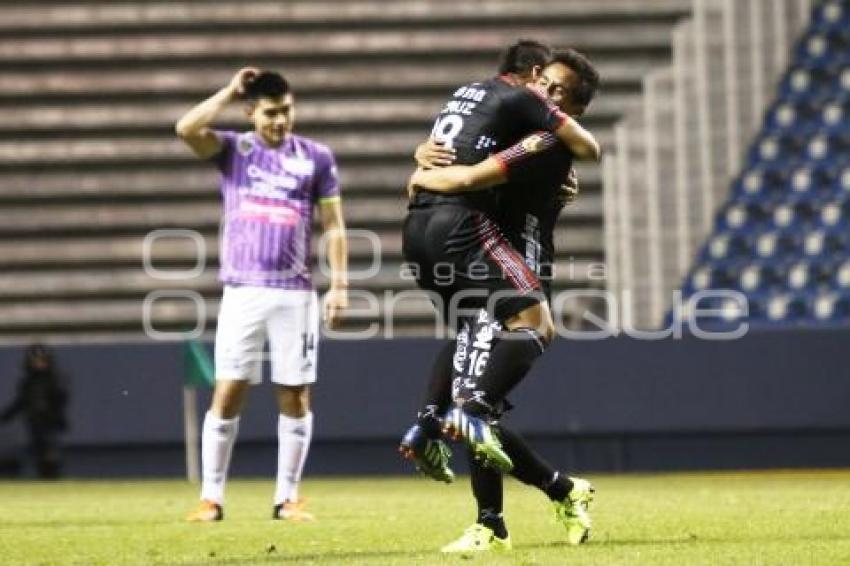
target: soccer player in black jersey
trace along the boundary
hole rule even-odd
[[[548,298],[554,252],[553,232],[559,212],[571,195],[569,189],[577,190],[569,151],[549,133],[531,135],[515,146],[474,166],[457,166],[417,173],[411,181],[434,191],[473,191],[500,184],[499,224],[513,246],[523,254],[526,264],[538,275]],[[569,543],[578,544],[587,538],[591,523],[586,509],[594,491],[587,480],[564,477],[532,450],[519,435],[500,424],[495,431],[507,454],[515,464],[510,473],[522,482],[539,488],[552,500],[557,517],[565,526]],[[502,514],[502,477],[499,472],[485,467],[472,458],[471,465],[473,491],[478,504],[478,520],[462,537],[444,548],[447,553],[507,547],[510,543]],[[599,76],[587,59],[572,49],[556,53],[552,63],[545,68],[538,82],[563,111],[574,117],[580,116],[592,99],[598,86]],[[454,397],[465,397],[463,389],[475,389],[475,367],[484,352],[491,350],[503,327],[482,311],[476,319],[466,320],[460,332],[453,362]],[[431,378],[444,380],[430,385],[427,405],[436,405],[438,415],[448,407],[449,387],[444,377],[436,373]],[[451,162],[450,152],[437,146],[426,146],[427,164]]]
[[[497,210],[497,193],[491,190],[451,194],[422,190],[413,194],[403,231],[403,252],[421,287],[431,292],[448,324],[457,324],[459,311],[469,313],[485,307],[505,327],[489,355],[490,360],[470,397],[461,401],[446,420],[450,435],[464,440],[479,460],[501,471],[509,471],[513,464],[488,425],[507,392],[518,382],[554,335],[554,325],[542,294],[540,282],[492,220]],[[551,50],[535,41],[520,41],[505,52],[498,77],[458,87],[439,115],[432,131],[432,138],[455,151],[458,164],[475,164],[518,141],[526,134],[540,130],[551,132],[567,147],[573,158],[597,160],[601,149],[592,135],[548,100],[543,93],[527,87],[550,61]],[[433,438],[442,424],[435,414],[424,414],[418,419],[425,436]],[[438,356],[433,371],[442,374],[455,349],[449,342]],[[423,452],[433,452],[432,448],[417,440],[409,446],[421,465]],[[448,266],[452,276],[449,282],[438,275]]]

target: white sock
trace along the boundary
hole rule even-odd
[[[305,464],[312,435],[313,423],[313,414],[309,412],[302,418],[293,418],[280,414],[278,426],[278,466],[276,488],[274,499],[274,504],[279,504],[289,501],[296,501],[298,497],[298,489],[303,469]]]
[[[204,419],[202,435],[202,483],[201,498],[213,501],[219,504],[223,504],[224,498],[224,490],[233,447],[238,432],[239,416],[232,419],[220,419],[208,411]]]

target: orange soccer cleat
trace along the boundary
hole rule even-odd
[[[223,509],[221,505],[210,500],[202,499],[198,507],[186,517],[186,520],[190,522],[206,522],[221,521],[223,518]]]
[[[276,504],[273,509],[273,519],[293,521],[298,522],[315,520],[314,515],[304,510],[307,501],[303,498],[296,501],[287,501],[281,504]]]

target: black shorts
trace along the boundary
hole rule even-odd
[[[466,207],[449,204],[411,206],[403,228],[403,251],[407,265],[422,289],[432,292],[446,323],[456,327],[459,319],[485,307],[496,320],[503,321],[544,300],[539,279],[527,266],[493,221],[483,213]]]
[[[538,241],[530,241],[527,236],[519,232],[514,232],[501,227],[503,233],[506,237],[510,245],[522,256],[529,257],[526,249],[530,246],[536,247],[539,251],[539,255],[536,262],[525,262],[528,267],[537,277],[541,285],[543,294],[547,302],[551,302],[551,292],[552,282],[554,278],[554,253],[546,248]]]

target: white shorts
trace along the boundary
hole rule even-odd
[[[318,300],[314,290],[293,290],[248,286],[225,286],[218,317],[215,345],[216,379],[229,380],[246,380],[258,385],[262,380],[262,361],[268,357],[271,363],[271,378],[274,383],[293,386],[309,384],[316,381],[316,356],[318,345]],[[269,348],[267,356],[264,346],[268,339]]]

